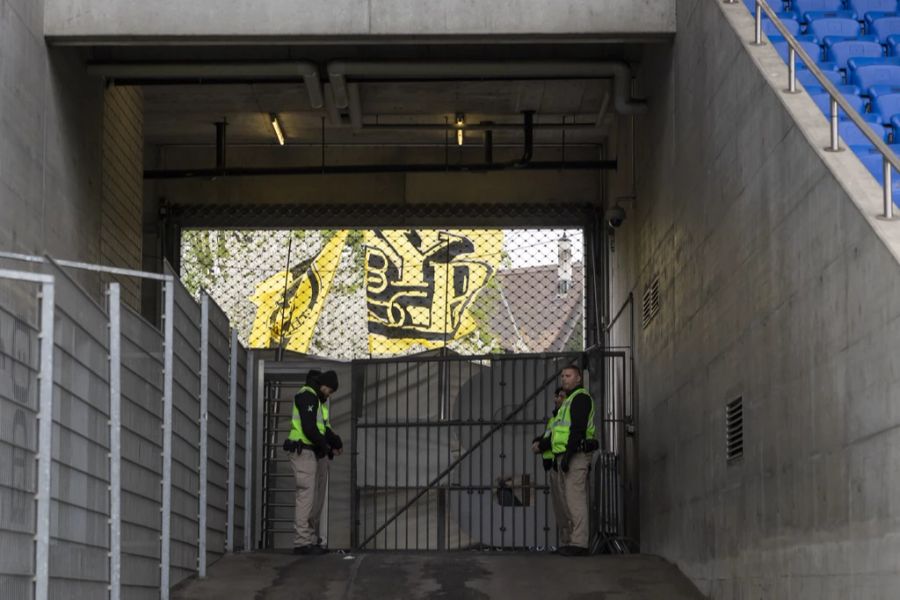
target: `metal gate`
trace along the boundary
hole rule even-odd
[[[354,361],[352,368],[351,445],[351,541],[353,548],[371,550],[446,550],[469,549],[547,550],[557,546],[557,534],[546,477],[540,457],[531,451],[532,439],[541,434],[552,409],[559,370],[573,363],[585,368],[585,382],[595,397],[603,447],[595,462],[601,473],[591,484],[593,547],[601,550],[613,548],[608,542],[621,536],[623,487],[620,451],[626,432],[625,397],[605,407],[604,369],[625,359],[622,351],[568,354],[462,356],[446,353],[380,360]]]

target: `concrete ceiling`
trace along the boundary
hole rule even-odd
[[[364,142],[389,144],[405,142],[442,143],[445,132],[432,130],[359,130],[351,127],[346,115],[339,122],[325,109],[312,109],[303,84],[257,83],[252,84],[180,85],[150,85],[144,87],[145,120],[144,129],[146,143],[157,146],[215,143],[215,122],[226,118],[229,123],[228,138],[230,144],[276,144],[268,115],[275,112],[281,121],[289,144],[320,143],[324,118],[326,143]],[[467,124],[488,121],[513,124],[522,122],[521,111],[535,110],[537,123],[594,123],[610,87],[607,81],[588,81],[420,82],[359,83],[359,91],[364,124],[386,124],[413,123],[439,125],[453,120],[455,113],[464,113]],[[611,118],[609,114],[599,128],[569,129],[566,134],[567,143],[603,143]],[[535,143],[561,143],[561,130],[537,130]],[[523,138],[521,130],[502,130],[495,133],[496,143],[512,143]]]
[[[455,145],[454,131],[447,135],[443,129],[373,129],[368,124],[420,123],[435,126],[452,120],[461,111],[470,125],[483,121],[521,125],[525,109],[535,111],[535,160],[545,157],[595,159],[599,146],[605,143],[615,120],[610,108],[597,126],[561,129],[541,129],[540,124],[595,123],[611,87],[609,80],[357,82],[364,128],[352,127],[347,110],[340,114],[327,102],[328,82],[325,76],[326,107],[313,109],[303,82],[228,83],[144,85],[144,134],[148,152],[147,169],[160,168],[159,156],[167,155],[166,166],[172,168],[183,162],[209,164],[216,143],[215,123],[227,118],[230,166],[254,152],[253,161],[279,160],[277,143],[268,117],[270,112],[278,115],[290,145],[305,153],[320,145],[324,136],[330,158],[349,151],[348,146],[378,147],[382,153],[391,153],[390,147],[431,146],[429,161],[444,156],[443,144]],[[642,44],[572,44],[448,44],[364,45],[189,47],[166,46],[144,47],[92,47],[88,61],[112,63],[200,61],[251,62],[307,60],[322,66],[335,59],[362,60],[448,61],[465,60],[627,60],[633,64],[641,60]],[[493,138],[499,161],[521,153],[524,134],[519,127],[495,130]],[[465,142],[470,152],[478,152],[485,135],[480,131],[467,132]],[[357,153],[353,160],[370,161]],[[565,138],[566,151],[560,150]]]

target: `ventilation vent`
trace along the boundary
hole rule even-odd
[[[726,429],[726,459],[729,463],[739,459],[743,456],[743,417],[742,398],[737,398],[726,405],[725,415]]]
[[[642,327],[645,328],[649,325],[658,313],[660,308],[659,299],[659,277],[656,276],[646,285],[643,296],[642,307]]]

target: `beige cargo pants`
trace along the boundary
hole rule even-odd
[[[296,486],[294,527],[295,531],[294,546],[298,547],[318,544],[319,521],[327,487],[328,467],[328,458],[317,459],[312,451],[304,450],[301,454],[291,453],[290,460]]]
[[[588,477],[591,459],[591,454],[579,452],[573,455],[569,462],[569,469],[567,473],[560,471],[550,471],[557,480],[555,487],[551,482],[551,490],[560,538],[560,546],[570,545],[588,549],[589,539]]]

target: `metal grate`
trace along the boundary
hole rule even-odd
[[[742,398],[740,397],[726,404],[725,416],[726,436],[726,459],[729,463],[740,459],[743,455],[743,415]]]
[[[283,348],[288,351],[342,360],[408,355],[426,350],[447,349],[466,355],[579,351],[584,348],[584,306],[586,269],[583,231],[579,229],[426,229],[186,230],[182,232],[181,277],[186,287],[196,295],[203,289],[224,311],[237,330],[241,342],[255,349]]]
[[[660,285],[658,276],[654,276],[652,280],[645,286],[642,302],[642,327],[646,329],[658,313],[660,309],[659,295],[659,289]]]

